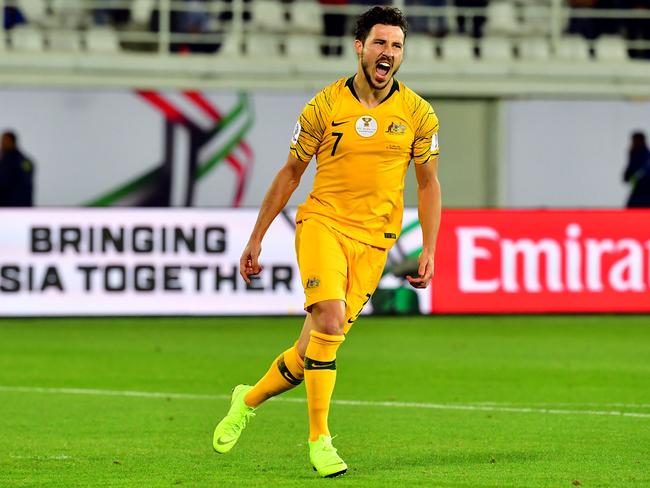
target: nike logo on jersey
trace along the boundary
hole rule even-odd
[[[331,124],[334,127],[342,125],[348,122],[349,121],[336,122],[332,121]]]

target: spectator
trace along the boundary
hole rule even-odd
[[[348,3],[364,5],[384,5],[392,3],[392,1],[390,0],[352,0]]]
[[[233,19],[233,11],[232,0],[223,0],[224,6],[219,15],[219,21],[223,23],[226,22],[231,22]],[[251,13],[249,7],[251,0],[244,0],[243,22],[248,23],[251,19]]]
[[[326,11],[323,15],[324,34],[327,38],[326,42],[321,45],[321,50],[324,55],[328,55],[340,56],[342,52],[342,43],[343,37],[346,33],[346,15],[342,13],[330,13]],[[348,4],[348,0],[320,0],[320,3],[327,6],[330,5],[340,6]]]
[[[196,34],[201,33],[206,33],[210,31],[211,16],[208,11],[209,5],[205,2],[198,0],[185,0],[185,5],[186,9],[177,12],[177,27],[180,32]]]
[[[650,41],[650,18],[629,18],[624,21],[625,31],[625,36],[628,40],[637,41]],[[626,7],[634,11],[646,14],[650,12],[650,0],[625,0]],[[646,48],[636,49],[630,49],[630,57],[635,58],[650,58],[650,49]]]
[[[172,34],[176,33],[185,34],[214,34],[218,32],[212,28],[212,21],[209,9],[210,7],[208,2],[204,0],[184,0],[185,8],[182,10],[170,10],[170,30]],[[221,43],[209,42],[184,42],[172,42],[170,47],[172,52],[179,52],[184,53],[189,52],[212,53],[220,49]],[[152,14],[150,25],[150,29],[154,32],[158,32],[160,28],[160,13],[158,9],[155,9]]]
[[[607,10],[618,10],[630,7],[626,4],[631,0],[568,0],[568,6],[572,9],[593,9],[595,15],[591,17],[575,16],[570,17],[567,32],[574,34],[578,34],[588,39],[595,39],[603,34],[621,34],[621,28],[625,21],[607,15]]]
[[[641,132],[636,132],[632,134],[627,166],[625,170],[623,178],[625,182],[631,184],[632,190],[627,203],[628,208],[650,207],[650,151],[646,143],[645,133]]]
[[[4,29],[7,30],[11,29],[17,25],[26,24],[27,20],[19,8],[14,6],[4,6]]]
[[[568,33],[580,35],[588,39],[595,39],[598,35],[598,19],[591,17],[573,16],[573,9],[595,9],[597,4],[597,0],[568,0],[568,6],[570,7],[571,11],[568,28],[567,29]]]
[[[482,36],[483,29],[486,19],[484,13],[480,14],[474,14],[470,16],[462,15],[457,15],[458,31],[460,34],[470,32],[474,38],[478,38]],[[479,8],[486,9],[488,2],[488,0],[455,0],[455,6],[459,8]],[[469,24],[468,20],[470,17],[472,21],[472,27],[470,31]]]
[[[619,18],[605,16],[598,19],[597,24],[597,34],[600,35],[604,34],[613,35],[622,34],[622,32],[625,21]],[[596,3],[596,9],[605,10],[605,14],[609,10],[620,10],[628,7],[626,4],[629,0],[598,0]]]
[[[0,207],[25,207],[32,206],[33,202],[33,180],[34,166],[33,162],[20,151],[16,134],[12,131],[6,131],[1,135],[0,150]]]
[[[106,8],[97,8],[93,9],[94,24],[102,26],[110,25],[115,26],[127,24],[130,19],[130,8],[118,8],[118,6],[113,6],[114,3],[119,2],[119,0],[101,0],[102,3],[106,5]]]
[[[432,16],[410,15],[408,18],[410,32],[429,33],[436,35],[443,35],[448,31],[446,14]],[[406,0],[406,6],[429,7],[447,7],[447,0]]]

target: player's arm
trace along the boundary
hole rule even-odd
[[[275,218],[286,205],[289,199],[298,186],[307,165],[290,153],[285,164],[276,175],[264,198],[255,224],[248,242],[240,259],[240,273],[244,280],[250,284],[250,276],[260,273],[262,268],[258,261],[261,251],[261,245],[264,235]]]
[[[432,156],[427,163],[415,165],[415,169],[418,187],[417,193],[418,201],[418,213],[423,239],[422,251],[418,260],[418,277],[407,276],[408,283],[417,288],[424,288],[428,286],[433,276],[434,270],[434,258],[436,241],[440,224],[441,212],[441,190],[437,174],[438,162],[438,156]]]

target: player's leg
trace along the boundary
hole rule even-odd
[[[388,253],[387,250],[368,245],[357,241],[353,241],[351,248],[350,266],[348,283],[346,291],[346,314],[344,324],[344,333],[347,334],[356,320],[361,314],[365,306],[370,300],[378,285],[383,273]]]
[[[343,322],[345,314],[345,303],[340,300],[327,300],[313,304],[311,313],[313,328],[310,332],[310,338],[305,353],[305,384],[307,395],[310,426],[309,441],[315,441],[322,435],[329,436],[328,419],[329,407],[336,380],[336,352],[345,339],[343,332]]]
[[[304,366],[303,360],[304,350],[299,353],[297,347],[298,341],[292,347],[283,352],[273,361],[265,375],[254,386],[246,385],[239,385],[234,388],[231,400],[231,406],[227,414],[219,423],[215,429],[213,436],[213,448],[220,453],[226,453],[233,448],[250,419],[255,415],[254,411],[259,405],[269,398],[293,388],[302,382]],[[298,225],[296,236],[296,245],[298,246],[302,225]],[[302,330],[310,328],[308,315]]]
[[[387,254],[385,250],[348,239],[343,241],[348,269],[346,273],[346,300],[326,300],[314,303],[311,309],[312,327],[305,355],[305,382],[307,393],[310,424],[310,461],[321,476],[328,477],[341,475],[347,471],[347,464],[342,460],[333,446],[328,426],[328,416],[330,403],[336,379],[336,353],[345,336],[376,288],[383,272]]]
[[[293,346],[280,354],[273,362],[264,376],[254,386],[244,385],[237,385],[233,391],[230,409],[228,413],[216,427],[213,437],[213,448],[220,453],[225,453],[233,448],[250,419],[254,416],[255,409],[262,403],[268,399],[298,386],[303,380],[304,363],[303,359],[304,355],[298,352],[298,340]],[[304,330],[310,327],[309,315],[303,327]]]
[[[233,448],[250,419],[254,416],[254,411],[258,406],[269,398],[294,388],[302,382],[304,375],[304,364],[303,360],[305,353],[310,331],[314,328],[312,321],[311,314],[307,314],[300,339],[291,347],[282,353],[273,361],[265,375],[254,386],[246,385],[238,385],[233,391],[230,410],[217,426],[213,436],[213,445],[215,450],[220,453],[225,453]],[[320,226],[308,225],[307,242],[314,242],[314,229],[319,230]],[[296,234],[296,251],[300,248],[303,225],[299,223]],[[330,248],[337,243],[329,237],[324,244],[316,247],[326,249]],[[335,293],[343,296],[343,289]],[[307,336],[307,341],[302,337]]]
[[[341,458],[333,446],[328,424],[329,408],[336,380],[336,352],[345,339],[343,332],[343,323],[345,315],[345,303],[341,300],[327,300],[311,305],[312,328],[305,354],[305,384],[307,395],[310,428],[309,441],[311,463],[321,476],[326,477],[340,476],[347,471],[347,465]]]
[[[341,475],[347,471],[347,465],[341,458],[333,446],[327,423],[330,403],[336,379],[336,352],[343,341],[345,336],[376,288],[384,268],[387,252],[383,250],[348,239],[344,244],[347,264],[346,301],[338,300],[327,300],[314,303],[311,309],[311,332],[305,355],[305,383],[307,392],[310,423],[310,461],[321,476],[330,477]]]
[[[312,312],[308,314],[300,336],[296,344],[298,353],[307,359],[308,367],[307,377],[318,379],[318,373],[313,373],[315,361],[335,363],[329,366],[335,367],[336,351],[344,339],[342,324],[345,312],[345,302],[338,300],[328,300],[312,305]],[[318,400],[312,402],[313,408],[310,408],[310,440],[315,440],[322,434],[330,435],[327,422],[329,399],[325,404],[322,400],[331,398],[331,392],[327,393],[329,389],[333,390],[336,369],[323,369],[325,375],[331,378],[322,384],[326,389],[325,395],[318,391]],[[307,387],[308,395],[310,391],[316,392],[317,388],[310,383]],[[334,373],[326,373],[330,370]]]
[[[335,365],[336,350],[344,338],[342,325],[345,312],[345,302],[338,300],[330,300],[315,304],[307,315],[298,341],[292,347],[280,354],[274,361],[267,372],[244,397],[246,406],[255,408],[268,399],[291,389],[300,384],[304,377],[305,363],[303,358],[307,357],[311,368],[315,363],[326,361]],[[317,399],[312,403],[314,408],[310,410],[310,440],[315,440],[322,434],[329,435],[327,424],[327,416],[329,408],[329,401],[335,380],[335,370],[331,370],[316,375],[316,382],[324,387],[324,391],[312,385],[307,386],[309,399],[311,390]],[[319,375],[325,377],[326,381],[318,380]],[[311,343],[310,353],[306,352]]]
[[[322,476],[334,476],[344,473],[347,467],[331,444],[331,437],[328,426],[328,417],[331,398],[336,380],[336,352],[344,340],[347,333],[374,292],[382,275],[388,251],[345,238],[340,241],[344,249],[346,267],[345,300],[322,300],[311,304],[311,321],[306,323],[298,343],[300,352],[309,334],[305,352],[305,383],[307,394],[310,425],[310,456],[314,465]],[[314,302],[315,294],[307,292],[307,304]],[[319,457],[323,458],[315,461]]]
[[[289,390],[301,383],[304,377],[304,356],[309,337],[309,333],[313,328],[311,314],[307,313],[299,339],[292,347],[280,354],[273,362],[267,372],[247,394],[245,398],[246,405],[255,408],[271,397]],[[305,239],[309,242],[314,242],[314,226],[310,224],[306,226],[301,222],[296,226],[296,240],[295,245],[297,255],[300,261],[300,250]],[[312,285],[315,283],[312,277]],[[306,253],[302,252],[303,258]]]
[[[306,323],[298,342],[299,352],[304,353],[305,369],[304,374],[310,424],[309,446],[311,462],[321,476],[334,476],[342,474],[347,470],[347,466],[332,447],[328,424],[329,407],[336,379],[336,353],[344,339],[343,330],[343,323],[345,315],[345,291],[347,284],[347,252],[345,248],[345,241],[340,234],[322,223],[313,220],[303,221],[300,241],[297,241],[297,252],[302,282],[305,289],[305,307],[310,317]]]
[[[299,353],[299,340],[293,346],[280,354],[273,362],[264,376],[247,393],[244,400],[247,406],[256,408],[265,401],[274,396],[278,395],[294,388],[302,383],[304,376],[304,353]],[[306,318],[303,329],[308,327],[309,318]]]

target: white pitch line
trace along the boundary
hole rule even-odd
[[[55,394],[68,394],[79,395],[102,396],[134,397],[141,398],[164,398],[198,400],[219,400],[230,399],[230,395],[214,395],[200,394],[178,393],[154,392],[123,390],[86,389],[74,388],[58,388],[36,387],[12,386],[0,386],[0,392],[44,393]]]
[[[71,460],[72,458],[71,456],[65,455],[40,456],[28,456],[12,455],[10,456],[12,459],[25,460],[48,461],[55,460],[53,461],[66,460]]]
[[[601,403],[597,402],[533,402],[525,404],[527,405],[535,407],[562,407],[566,406],[573,407],[610,407],[621,408],[644,409],[650,408],[650,404],[646,403],[635,403],[605,402]],[[516,406],[522,404],[518,404],[509,402],[489,402],[468,402],[467,405],[490,406]]]
[[[531,413],[561,415],[578,415],[644,418],[650,419],[650,413],[625,412],[616,410],[586,410],[500,406],[493,404],[448,404],[384,401],[338,400],[333,400],[331,404],[345,406],[424,409],[439,410],[517,413]],[[188,393],[154,392],[69,388],[56,388],[13,386],[0,386],[0,392],[27,393],[62,394],[148,398],[196,400],[230,400],[230,395],[192,394]],[[307,403],[305,398],[289,398],[275,397],[272,401],[292,403]]]

